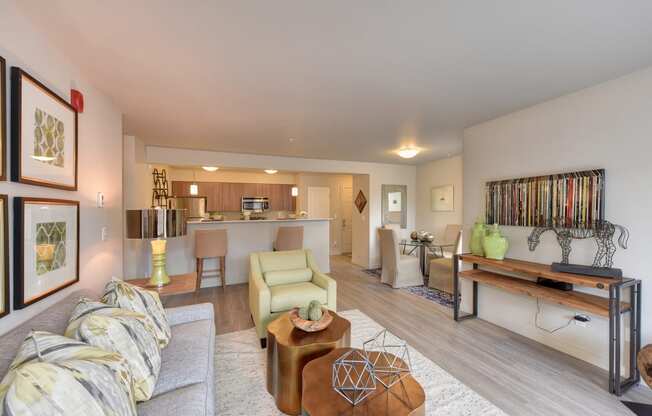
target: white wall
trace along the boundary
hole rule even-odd
[[[444,229],[447,224],[462,224],[463,220],[463,166],[462,155],[457,155],[452,157],[438,160],[417,166],[417,195],[416,228],[422,230],[433,232],[437,235],[442,235]],[[450,212],[433,212],[431,209],[431,188],[443,185],[453,185],[454,189],[454,211]]]
[[[652,292],[648,287],[652,282],[648,260],[652,230],[652,195],[650,191],[652,143],[652,69],[648,69],[469,128],[464,133],[464,222],[469,227],[476,216],[484,212],[484,182],[492,180],[598,168],[606,168],[606,219],[630,228],[629,250],[619,250],[614,258],[615,266],[623,269],[626,276],[643,279],[642,345],[652,342],[652,328],[647,317],[652,305]],[[572,326],[551,336],[533,326],[536,303],[533,298],[512,295],[481,286],[479,309],[482,318],[605,368],[608,364],[608,319],[595,317],[588,328]],[[544,235],[542,242],[535,252],[528,252],[526,238],[532,228],[514,227],[501,227],[512,245],[507,256],[546,263],[560,260],[560,249],[552,234]],[[561,326],[576,311],[544,303],[542,321],[548,327]],[[596,248],[593,241],[574,241],[571,262],[591,265]]]
[[[72,292],[83,287],[99,291],[111,276],[122,276],[122,217],[122,116],[118,108],[104,95],[85,81],[76,67],[65,59],[17,9],[13,1],[2,1],[0,5],[0,54],[7,60],[8,74],[11,66],[21,67],[64,98],[69,98],[70,87],[75,87],[85,95],[85,112],[79,115],[78,191],[73,192],[7,182],[0,183],[0,193],[9,195],[10,200],[17,196],[45,197],[80,200],[80,282],[20,311],[15,311],[0,320],[0,334],[5,332]],[[9,210],[10,258],[13,253],[13,212]],[[105,196],[105,208],[95,208],[96,194],[101,191]],[[108,241],[100,241],[102,226],[108,227]],[[7,109],[9,110],[9,91],[7,91]],[[13,264],[11,264],[11,274],[13,278]],[[8,156],[5,161],[10,164]]]
[[[352,211],[352,262],[363,267],[369,267],[370,263],[370,254],[369,250],[371,234],[366,231],[370,230],[370,209],[368,201],[361,212],[356,206]],[[360,174],[353,176],[353,200],[355,206],[355,201],[360,191],[362,192],[369,202],[370,188],[370,182],[369,175]],[[377,236],[377,227],[371,230]],[[379,267],[379,264],[372,267]]]
[[[231,153],[147,146],[147,162],[152,163],[195,166],[208,165],[215,165],[227,168],[245,168],[273,166],[278,169],[297,172],[310,172],[356,174],[369,175],[369,187],[367,197],[369,204],[368,208],[369,221],[368,234],[369,242],[367,246],[369,253],[358,257],[354,253],[354,258],[370,258],[364,267],[378,267],[380,263],[379,244],[376,229],[381,226],[381,201],[380,197],[382,184],[408,185],[408,229],[414,229],[415,225],[416,203],[416,167],[404,165],[314,159]],[[354,188],[354,200],[357,193]],[[358,238],[354,231],[354,239]]]

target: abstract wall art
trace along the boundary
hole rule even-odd
[[[605,219],[604,213],[605,169],[592,170],[489,182],[486,183],[486,223],[493,224],[533,227],[543,227],[547,226],[571,228],[592,228],[595,223]]]
[[[15,224],[14,233],[14,308],[20,309],[40,300],[78,281],[79,277],[79,201],[36,198],[15,198],[14,209]]]
[[[77,112],[70,104],[20,68],[12,67],[12,154],[11,175],[13,181],[62,189],[77,190]]]
[[[360,214],[361,213],[362,213],[367,203],[367,199],[361,189],[359,192],[354,202]]]

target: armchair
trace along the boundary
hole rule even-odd
[[[311,251],[307,249],[298,250],[271,252],[259,252],[250,254],[249,299],[250,309],[258,337],[262,347],[266,348],[267,325],[281,314],[290,310],[295,307],[307,306],[311,300],[317,300],[325,307],[331,310],[336,311],[336,281],[319,271]]]

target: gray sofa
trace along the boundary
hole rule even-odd
[[[161,351],[162,363],[160,374],[153,396],[150,400],[138,404],[138,414],[144,416],[182,415],[187,416],[214,416],[214,354],[215,332],[213,309],[212,304],[199,304],[195,305],[165,309],[172,329],[172,339],[169,345]],[[83,296],[96,299],[98,295],[84,290],[75,292],[11,331],[0,337],[0,378],[4,377],[21,343],[31,329],[42,330],[62,335],[67,325],[69,317],[79,298]]]

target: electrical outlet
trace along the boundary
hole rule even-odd
[[[108,230],[106,226],[105,226],[101,228],[101,241],[106,241],[108,238]]]

